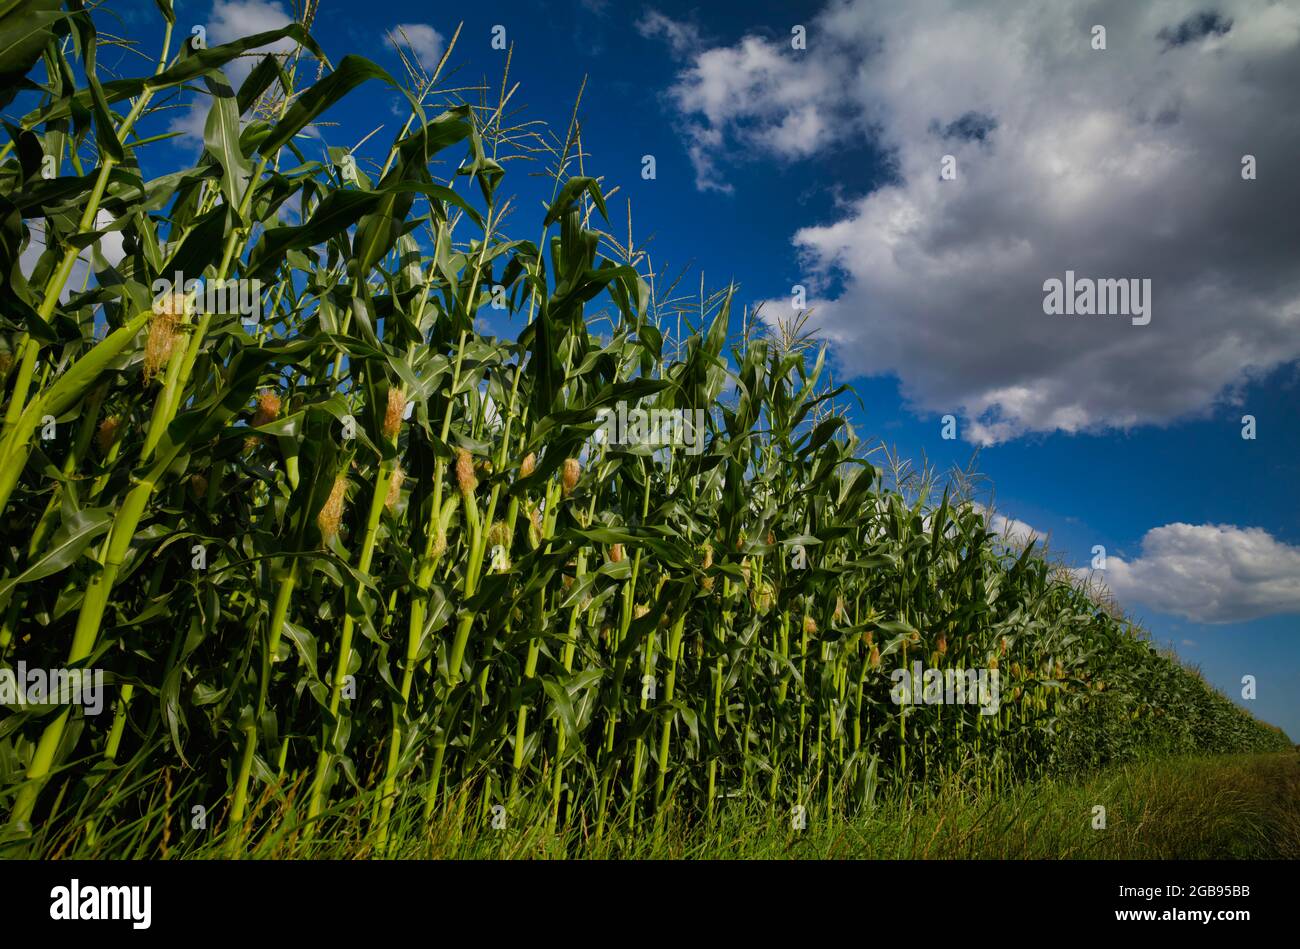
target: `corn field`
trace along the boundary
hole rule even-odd
[[[223,827],[255,835],[260,802],[286,799],[326,834],[342,801],[371,794],[366,821],[382,847],[397,803],[432,814],[465,799],[482,819],[525,800],[553,829],[580,825],[598,835],[675,810],[708,819],[735,798],[818,814],[855,812],[883,795],[910,795],[956,772],[985,787],[1151,755],[1289,747],[1285,737],[1221,696],[1040,550],[998,537],[966,481],[876,464],[843,415],[825,350],[738,305],[736,287],[687,293],[652,267],[586,164],[576,111],[562,137],[513,119],[508,81],[473,95],[446,92],[436,71],[402,82],[356,55],[329,64],[302,23],[204,50],[189,44],[163,1],[167,43],[145,75],[100,81],[95,23],[79,2],[0,3],[1,105],[23,88],[40,96],[0,150],[0,345],[5,410],[0,448],[0,666],[105,670],[109,703],[98,717],[64,703],[10,705],[0,723],[0,795],[11,838],[62,823],[92,834],[138,817],[164,774],[176,810],[205,805]],[[409,99],[407,124],[370,165],[305,134],[341,99],[378,85]],[[193,167],[149,179],[141,171],[148,119],[185,87],[208,107],[202,155]],[[891,673],[920,661],[930,668],[997,671],[1002,701],[993,715],[975,706],[894,702]],[[602,411],[619,407],[705,412],[703,451],[598,439]],[[157,296],[154,283],[174,274],[257,287],[261,321],[203,303],[199,288]],[[536,216],[506,195],[510,161],[543,166],[552,197]],[[262,55],[237,90],[220,67],[283,38],[298,44],[292,54]],[[120,233],[125,255],[110,265],[96,241]],[[480,317],[496,313],[518,337],[491,336]]]

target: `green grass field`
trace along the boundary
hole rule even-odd
[[[456,806],[432,822],[424,822],[419,795],[395,807],[389,848],[397,859],[1008,859],[1300,859],[1300,756],[1292,753],[1161,759],[1102,769],[1081,779],[1029,781],[1000,794],[972,789],[955,776],[918,801],[885,801],[854,816],[809,810],[803,829],[794,828],[794,813],[738,803],[721,809],[710,823],[671,813],[633,829],[616,823],[598,840],[590,827],[551,832],[545,804],[505,815],[504,827],[493,827],[493,814]],[[117,828],[92,844],[84,834],[40,837],[20,855],[95,858],[226,858],[231,835],[186,830],[187,814],[169,812],[159,788],[158,809],[128,828]],[[268,809],[257,836],[239,841],[247,857],[267,859],[370,859],[381,855],[382,844],[368,826],[375,799],[367,795],[338,807],[331,835],[314,838],[303,822],[303,809],[288,802]],[[1105,828],[1096,826],[1098,805],[1106,808]]]

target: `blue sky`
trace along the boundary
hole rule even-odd
[[[589,172],[602,176],[622,235],[626,199],[656,267],[693,265],[713,288],[735,279],[743,302],[788,308],[792,285],[804,284],[840,381],[851,381],[860,401],[851,414],[858,434],[942,469],[976,461],[1013,528],[1050,535],[1052,549],[1072,567],[1087,564],[1099,543],[1109,556],[1105,577],[1125,608],[1232,697],[1248,673],[1260,683],[1251,711],[1300,739],[1300,527],[1295,492],[1300,480],[1300,239],[1292,215],[1300,200],[1294,156],[1300,152],[1300,12],[1260,0],[1213,3],[1214,20],[1188,20],[1186,3],[1034,3],[878,2],[651,4],[600,2],[444,4],[323,0],[313,32],[332,59],[356,52],[402,74],[384,33],[403,23],[431,66],[464,16],[451,82],[499,84],[505,56],[489,44],[498,23],[513,46],[514,106],[562,131],[585,75],[581,115]],[[1041,310],[1042,281],[1070,270],[1101,277],[1152,277],[1153,322],[1135,327],[1124,317],[1050,317]],[[383,149],[401,126],[392,91],[374,83],[329,114],[322,142],[348,147],[383,122],[371,144]],[[177,2],[178,27],[204,23],[213,42],[283,22],[294,8],[287,0]],[[149,52],[160,34],[152,0],[110,3]],[[195,156],[193,139],[151,145],[142,162],[151,175]],[[523,198],[517,220],[531,233],[540,182],[511,173],[506,188]],[[1257,156],[1258,178],[1242,180],[1241,155]],[[958,439],[941,438],[941,415],[958,418]],[[957,179],[940,179],[941,155],[955,156]],[[655,156],[656,179],[641,179],[642,155]],[[793,26],[806,27],[807,49],[791,48]],[[1257,438],[1241,438],[1244,414],[1256,417]],[[1096,24],[1106,26],[1106,50],[1092,48]]]

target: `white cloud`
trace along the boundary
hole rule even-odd
[[[971,502],[972,507],[984,514],[989,530],[1011,547],[1022,548],[1032,540],[1038,540],[1041,547],[1045,534],[1025,522],[991,510],[978,502]]]
[[[1107,556],[1106,570],[1091,575],[1102,580],[1123,603],[1140,603],[1156,611],[1205,623],[1235,623],[1271,615],[1300,613],[1300,548],[1280,541],[1261,528],[1242,528],[1230,525],[1195,525],[1176,523],[1148,530],[1141,543],[1141,554],[1131,561],[1115,555]],[[1090,574],[1087,568],[1078,568],[1073,572],[1080,577]]]
[[[699,51],[668,92],[682,114],[688,117],[686,132],[689,153],[696,173],[696,185],[702,190],[732,190],[717,174],[713,155],[731,142],[788,159],[808,157],[837,136],[842,128],[833,117],[836,77],[830,68],[822,68],[818,61],[802,60],[786,54],[776,45],[756,36],[746,36],[738,45]],[[661,27],[675,48],[680,41],[667,25]],[[671,29],[686,29],[676,23]]]
[[[227,43],[245,37],[276,29],[293,22],[293,18],[278,0],[215,0],[211,14],[205,24],[208,47]],[[211,103],[207,95],[199,95],[192,99],[189,108],[179,113],[171,122],[169,130],[182,132],[181,136],[173,141],[197,148],[202,148],[204,130]],[[235,91],[256,64],[256,56],[251,53],[232,60],[223,69]],[[285,39],[261,48],[255,52],[261,55],[270,52],[289,53],[296,47],[293,40]]]
[[[293,17],[279,0],[215,0],[207,27],[210,46],[229,42],[248,36],[277,29],[293,21]],[[237,85],[249,73],[256,61],[255,57],[244,56],[233,61],[225,69]],[[258,49],[258,53],[274,52],[287,53],[295,49],[295,42],[289,38]]]
[[[409,46],[416,56],[421,66],[430,70],[436,67],[442,56],[445,44],[444,37],[429,24],[419,23],[403,23],[396,26],[386,34],[386,43],[395,48]]]
[[[202,148],[207,117],[211,104],[211,99],[207,95],[194,97],[189,106],[183,111],[177,113],[170,123],[169,131],[181,133],[180,137],[172,140],[178,144],[184,143],[195,148]]]
[[[647,38],[662,37],[668,44],[673,54],[679,56],[694,52],[701,44],[701,38],[698,29],[690,24],[674,20],[655,10],[651,10],[635,23],[635,27],[640,35]]]
[[[1231,402],[1243,381],[1300,358],[1300,274],[1292,209],[1300,205],[1300,180],[1289,167],[1300,150],[1300,85],[1300,7],[1261,0],[1221,0],[1214,29],[1200,30],[1185,4],[995,0],[975,6],[956,0],[835,0],[809,27],[806,53],[749,35],[733,46],[698,51],[669,92],[683,119],[699,188],[723,188],[728,154],[761,154],[786,161],[822,155],[829,146],[879,148],[895,169],[894,180],[841,207],[832,221],[802,227],[792,238],[805,270],[801,282],[817,292],[812,322],[831,343],[844,375],[894,375],[917,412],[963,415],[962,436],[984,445],[1043,431],[1077,432],[1168,423]],[[1042,312],[1043,282],[1068,270],[1081,276],[1152,279],[1153,309],[1149,326],[1132,326],[1126,317],[1048,316]],[[1240,160],[1248,152],[1259,160],[1259,180],[1242,181]],[[1090,25],[1106,24],[1108,50],[1090,49]],[[957,180],[940,181],[940,158],[949,153],[957,160]]]

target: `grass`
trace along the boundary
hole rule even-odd
[[[550,830],[548,801],[523,806],[499,828],[464,795],[426,823],[420,795],[409,795],[394,808],[386,844],[369,827],[367,816],[377,802],[371,793],[335,806],[329,835],[309,833],[301,821],[302,801],[293,794],[266,815],[257,835],[240,841],[241,852],[254,859],[372,859],[385,854],[400,859],[660,859],[672,860],[863,859],[921,860],[928,859],[1036,860],[1073,859],[1300,859],[1300,757],[1293,753],[1164,758],[1102,769],[1082,777],[1029,781],[1000,795],[974,789],[955,776],[917,801],[883,801],[865,813],[850,815],[809,812],[804,829],[794,829],[790,813],[739,802],[721,807],[712,822],[678,812],[637,828],[616,821],[599,840],[590,827]],[[184,832],[185,814],[168,814],[165,807],[130,830],[87,847],[83,837],[41,840],[25,856],[212,859],[228,857],[230,834]],[[1106,828],[1094,828],[1094,807],[1106,807]]]

